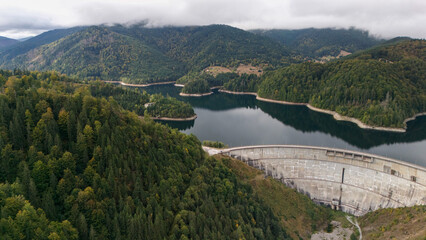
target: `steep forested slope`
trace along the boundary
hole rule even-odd
[[[196,68],[200,70],[210,65],[220,65],[237,64],[241,62],[264,62],[274,64],[285,62],[289,60],[290,51],[281,45],[267,38],[256,35],[237,28],[224,25],[218,25],[186,27],[145,28],[137,25],[129,28],[119,26],[111,27],[111,30],[140,39],[158,48],[174,59],[184,62],[189,65],[189,68]]]
[[[135,83],[151,82],[173,80],[182,75],[182,65],[168,58],[157,50],[133,38],[112,32],[103,27],[91,27],[73,34],[54,42],[34,49],[23,55],[19,55],[10,61],[3,62],[3,66],[9,68],[18,68],[42,70],[56,70],[63,73],[89,79],[118,80]]]
[[[340,114],[360,119],[362,122],[373,125],[392,127],[403,127],[403,120],[417,113],[426,112],[426,40],[406,40],[368,50],[346,59],[325,64],[309,63],[297,64],[265,74],[262,82],[258,88],[259,96],[267,98],[298,102],[308,102],[317,107],[336,111]]]
[[[199,141],[192,135],[186,135],[146,119],[141,121],[135,114],[123,110],[113,99],[94,98],[86,86],[74,83],[67,77],[53,73],[0,71],[0,112],[0,209],[2,213],[0,221],[0,239],[22,238],[27,239],[146,239],[282,239],[288,237],[269,207],[253,194],[250,186],[241,182],[231,170],[222,163],[211,158],[206,158]]]
[[[371,212],[363,216],[358,220],[362,229],[364,239],[374,239],[383,240],[387,239],[416,240],[424,240],[426,236],[426,206],[419,206],[391,209],[382,209]]]
[[[181,27],[147,28],[143,26],[136,25],[131,27],[117,26],[108,27],[104,26],[51,31],[19,44],[15,47],[0,53],[0,66],[11,69],[20,68],[34,70],[56,70],[63,73],[89,79],[118,80],[130,83],[145,83],[162,81],[175,80],[184,75],[189,70],[200,70],[211,65],[237,65],[241,63],[264,63],[276,65],[287,64],[290,60],[289,51],[280,44],[272,40],[235,28],[223,25],[217,25],[194,27]]]
[[[352,28],[348,29],[335,29],[327,28],[323,29],[307,28],[309,29],[287,30],[274,29],[272,30],[253,30],[254,33],[271,38],[281,43],[304,56],[315,58],[328,55],[337,56],[340,52],[342,50],[353,53],[353,52],[369,48],[384,41],[371,36],[368,32]]]

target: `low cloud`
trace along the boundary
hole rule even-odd
[[[426,29],[423,25],[426,20],[426,0],[344,0],[328,0],[324,1],[310,0],[214,0],[115,0],[77,0],[71,1],[49,0],[14,0],[3,3],[0,12],[0,35],[13,36],[38,33],[45,30],[63,27],[70,27],[80,25],[92,25],[114,23],[126,24],[146,20],[149,26],[157,27],[168,25],[182,26],[188,25],[226,24],[245,29],[264,28],[277,28],[294,29],[312,27],[322,28],[327,27],[347,28],[351,26],[368,30],[373,34],[388,38],[402,35],[420,38],[426,38]]]

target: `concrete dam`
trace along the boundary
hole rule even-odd
[[[333,208],[359,216],[381,208],[392,208],[426,204],[426,168],[401,161],[376,155],[346,150],[320,147],[287,145],[265,145],[263,146],[252,146],[224,149],[217,152],[236,158],[253,167],[263,170],[265,174],[279,180],[283,183],[307,195],[314,201],[318,203],[329,205]]]

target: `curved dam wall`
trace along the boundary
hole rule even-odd
[[[238,159],[253,167],[263,170],[266,174],[307,195],[315,202],[325,204],[337,209],[359,216],[371,211],[381,208],[391,208],[426,204],[426,169],[412,164],[380,156],[358,152],[338,149],[306,146],[278,145],[253,146],[233,148],[222,150],[221,153]]]

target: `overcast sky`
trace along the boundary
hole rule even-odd
[[[147,20],[150,26],[226,24],[244,29],[271,28],[294,29],[313,27],[319,28],[328,27],[347,28],[352,26],[370,31],[372,34],[387,38],[398,36],[408,36],[418,38],[426,38],[426,0],[0,0],[0,36],[19,38],[35,35],[47,30],[82,25],[90,25],[114,23],[132,23]]]

